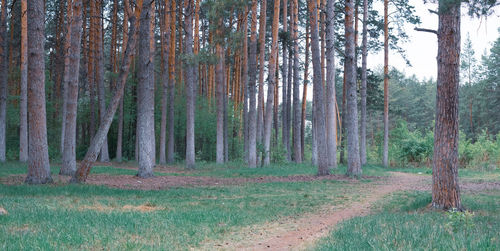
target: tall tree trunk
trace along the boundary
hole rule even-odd
[[[287,138],[285,147],[286,149],[287,156],[287,160],[290,161],[292,160],[292,156],[290,140],[290,130],[292,117],[291,116],[292,94],[292,89],[293,57],[291,44],[289,41],[288,46],[291,46],[290,47],[288,51],[289,55],[288,56],[288,63],[287,86],[287,95],[285,104],[286,120],[287,120],[286,127],[284,130],[286,131],[286,136]],[[293,18],[293,15],[291,15],[290,18]]]
[[[21,51],[20,82],[20,143],[19,161],[24,162],[28,162],[28,133],[27,98],[27,68],[28,64],[27,59],[28,56],[27,51],[27,10],[27,0],[22,0],[21,3]]]
[[[104,119],[106,108],[106,99],[104,77],[104,64],[103,37],[102,4],[102,0],[97,1],[95,22],[96,32],[96,41],[94,42],[95,48],[95,55],[97,60],[94,65],[95,67],[95,79],[98,90],[99,119],[101,124]],[[100,157],[100,162],[109,162],[109,155],[108,150],[107,137],[106,137],[101,150]]]
[[[95,127],[96,127],[95,123],[96,119],[95,112],[96,112],[95,105],[95,62],[95,42],[97,38],[95,36],[95,21],[94,21],[96,13],[96,5],[95,1],[89,1],[90,6],[89,11],[89,23],[88,56],[88,65],[87,63],[88,71],[87,73],[88,77],[88,82],[90,98],[90,138],[94,137],[95,133]]]
[[[289,153],[288,149],[289,139],[289,130],[287,130],[288,126],[287,107],[287,97],[288,97],[287,93],[291,90],[287,89],[288,77],[288,43],[287,39],[283,39],[282,44],[282,51],[283,49],[282,56],[282,144],[286,151],[286,155],[288,160]],[[282,21],[283,27],[282,32],[287,33],[288,31],[288,0],[282,0],[283,5],[282,7],[283,11],[282,16]],[[275,101],[278,103],[278,100]]]
[[[155,91],[153,78],[154,70],[154,63],[151,59],[151,46],[150,42],[151,38],[151,22],[152,10],[151,5],[154,0],[145,0],[143,4],[138,32],[139,38],[137,64],[138,69],[137,74],[138,79],[137,98],[137,129],[139,168],[137,176],[143,178],[153,177],[153,169],[155,165],[155,134],[154,111],[154,95]]]
[[[60,174],[67,175],[73,175],[76,170],[76,139],[77,117],[78,90],[79,86],[79,71],[68,71],[66,97],[66,116],[64,119],[66,126],[64,141],[64,147],[62,165],[60,172]],[[70,20],[71,20],[69,32],[70,43],[68,52],[69,62],[69,69],[79,69],[80,65],[81,38],[82,22],[82,0],[73,0],[73,4],[70,4],[72,12]]]
[[[105,119],[100,125],[95,137],[92,138],[89,148],[83,160],[78,167],[78,168],[70,182],[77,183],[85,182],[91,170],[92,165],[96,160],[102,145],[111,125],[114,114],[116,111],[122,98],[126,82],[132,59],[135,53],[136,36],[135,35],[136,27],[135,22],[136,18],[130,9],[128,0],[124,0],[125,7],[128,14],[130,27],[129,32],[127,46],[123,56],[117,83],[117,87],[110,103],[107,109]],[[152,0],[146,0],[150,5]],[[146,15],[146,13],[141,13],[141,19],[142,15]]]
[[[248,85],[249,101],[248,126],[249,130],[248,135],[248,164],[250,168],[255,168],[257,164],[256,143],[256,139],[257,135],[256,130],[257,121],[256,116],[256,85],[257,63],[257,0],[252,0],[252,5],[251,28],[251,32],[249,48],[249,78]]]
[[[118,162],[122,162],[122,156],[123,152],[122,148],[123,142],[124,117],[124,101],[123,96],[120,101],[119,107],[118,110],[118,129],[117,136],[116,157],[116,161]],[[124,56],[125,56],[124,51],[127,47],[128,37],[128,13],[125,9],[124,12],[123,22],[122,55],[122,61]],[[118,80],[115,80],[115,90],[117,89],[116,82]]]
[[[362,52],[362,58],[361,81],[361,86],[360,90],[361,100],[361,127],[360,131],[361,135],[360,140],[360,157],[361,165],[365,165],[367,163],[366,136],[366,129],[367,117],[366,113],[367,107],[366,108],[367,94],[367,58],[368,54],[367,47],[367,33],[368,11],[368,0],[363,0],[363,17]]]
[[[162,83],[163,93],[162,91],[161,114],[160,137],[160,147],[159,162],[163,165],[167,163],[166,154],[167,115],[168,101],[169,75],[169,63],[170,41],[170,22],[171,18],[170,13],[170,1],[164,1],[164,8],[161,25],[162,45]]]
[[[28,76],[29,82],[28,91],[29,133],[28,131],[29,141],[29,145],[28,149],[29,153],[28,173],[25,182],[29,184],[37,184],[52,183],[50,168],[48,151],[47,136],[45,100],[45,55],[44,48],[45,40],[44,31],[45,27],[44,25],[45,17],[43,0],[30,0],[27,5],[28,25]],[[2,14],[6,12],[2,11]]]
[[[329,175],[327,145],[326,138],[322,135],[326,135],[325,107],[324,100],[324,95],[321,71],[321,61],[319,41],[318,11],[317,1],[310,1],[309,4],[310,24],[311,30],[311,46],[313,69],[313,97],[315,105],[314,106],[314,119],[313,126],[316,133],[317,151],[318,175]]]
[[[346,163],[345,157],[346,139],[345,141],[346,135],[346,94],[346,78],[347,66],[345,62],[344,61],[343,69],[344,67],[343,80],[342,96],[341,113],[340,130],[340,157],[339,161],[342,165]]]
[[[388,101],[388,96],[389,72],[388,68],[389,60],[389,49],[388,44],[389,40],[388,27],[388,0],[384,0],[384,119],[383,117],[384,125],[383,160],[383,165],[388,168],[388,153],[389,123],[388,112],[389,114]]]
[[[7,24],[7,0],[2,0],[1,12],[0,17],[0,162],[6,162],[6,136],[7,114],[7,104],[8,82],[8,57]]]
[[[336,109],[335,105],[336,103],[335,80],[335,59],[334,61],[335,53],[334,46],[335,33],[334,22],[335,18],[334,13],[335,8],[334,4],[334,0],[328,0],[326,8],[327,17],[326,18],[326,57],[327,63],[326,86],[326,105],[327,113],[326,117],[327,121],[327,134],[328,156],[328,166],[332,168],[336,168],[337,164],[336,137],[337,139],[336,124]]]
[[[170,37],[169,70],[169,86],[168,90],[169,94],[168,103],[169,101],[168,114],[168,131],[167,154],[167,162],[172,164],[175,160],[174,149],[175,138],[174,134],[175,124],[175,106],[175,62],[176,56],[175,52],[176,42],[176,15],[174,15],[176,8],[176,0],[171,0],[171,15],[170,30],[171,32]]]
[[[306,22],[306,40],[304,66],[304,77],[303,94],[302,101],[301,122],[301,155],[303,160],[304,160],[305,141],[305,132],[306,116],[307,94],[307,87],[309,80],[308,81],[309,73],[309,59],[310,37],[309,26]]]
[[[295,163],[302,163],[301,128],[301,114],[300,93],[299,70],[299,65],[298,32],[298,0],[293,0],[292,4],[293,14],[292,35],[293,51],[293,154]]]
[[[216,67],[216,95],[217,117],[217,133],[216,146],[216,160],[217,164],[223,164],[225,159],[224,156],[224,95],[225,97],[224,88],[225,83],[224,76],[224,51],[222,45],[219,43],[217,43],[216,48],[216,52],[218,59]],[[218,37],[222,35],[220,31],[222,23],[222,19],[219,23],[219,29],[217,33]]]
[[[437,58],[438,66],[437,90],[436,103],[436,114],[434,138],[433,178],[432,197],[432,206],[436,208],[447,210],[453,208],[462,209],[458,179],[458,154],[459,132],[459,97],[460,49],[460,1],[439,1],[438,54]]]
[[[257,113],[257,127],[256,131],[257,137],[257,142],[262,145],[263,142],[264,120],[263,118],[264,112],[264,71],[265,67],[264,63],[265,59],[266,41],[266,36],[267,4],[267,0],[261,0],[260,12],[259,27],[259,37],[258,41],[259,45],[259,79]]]
[[[69,52],[70,42],[71,38],[70,29],[72,14],[72,0],[67,0],[67,9],[66,16],[67,20],[65,30],[66,33],[63,46],[64,48],[62,53],[64,57],[62,88],[62,94],[63,92],[62,101],[62,118],[61,133],[60,148],[60,152],[62,155],[64,151],[66,124],[66,115],[67,95],[68,81],[70,68],[69,67]]]
[[[193,23],[194,5],[193,0],[187,0],[185,12],[185,18],[184,22],[186,31],[185,42],[185,54],[188,59],[185,63],[186,73],[185,83],[186,99],[186,166],[189,168],[195,168],[195,134],[194,130],[195,118],[195,103],[196,95],[194,73],[194,63],[192,62],[193,52]]]
[[[248,82],[248,7],[245,7],[243,15],[242,26],[242,30],[244,35],[243,38],[242,55],[241,76],[240,87],[242,93],[239,96],[239,98],[243,98],[243,128],[244,128],[243,132],[245,161],[248,162],[248,152],[249,148],[248,135],[248,90],[247,86]]]
[[[268,85],[268,89],[266,109],[264,123],[264,150],[265,152],[264,165],[270,165],[270,149],[271,133],[272,121],[274,98],[275,84],[276,64],[277,60],[278,38],[279,19],[280,7],[280,0],[275,0],[274,3],[273,19],[272,30],[272,38],[271,53],[269,62]]]
[[[362,173],[360,161],[359,147],[358,126],[357,95],[357,87],[355,69],[355,36],[353,24],[354,20],[354,0],[347,0],[345,4],[346,15],[345,20],[345,38],[346,40],[345,44],[346,84],[347,106],[346,122],[347,126],[347,148],[348,162],[347,175],[352,176],[358,176]]]

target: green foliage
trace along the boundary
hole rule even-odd
[[[479,135],[479,136],[476,142],[472,143],[471,140],[467,139],[461,141],[459,146],[459,150],[460,162],[463,167],[474,168],[478,168],[484,170],[493,170],[500,167],[500,133],[496,136],[496,140],[484,131]]]
[[[424,136],[420,131],[409,131],[407,124],[404,120],[399,120],[396,127],[391,131],[390,138],[390,155],[394,161],[397,161],[399,165],[404,165],[411,164],[418,165],[421,163],[425,163],[429,164],[432,158],[433,152],[433,136],[432,131],[428,131]]]
[[[445,226],[449,228],[455,233],[461,230],[466,232],[475,226],[474,219],[474,213],[469,211],[465,211],[463,212],[455,208],[451,208],[446,214],[448,219],[448,221]]]

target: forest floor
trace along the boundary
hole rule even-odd
[[[430,201],[431,176],[428,169],[386,169],[375,166],[365,167],[363,179],[355,179],[344,176],[345,167],[341,167],[330,176],[318,177],[314,175],[315,167],[304,165],[274,166],[267,168],[248,169],[236,163],[223,166],[208,164],[193,170],[187,170],[178,166],[160,166],[155,169],[155,177],[148,179],[140,179],[134,176],[137,169],[134,165],[101,163],[93,169],[88,181],[89,186],[67,185],[68,177],[58,177],[58,166],[53,166],[52,171],[55,184],[47,186],[28,186],[23,184],[26,167],[15,162],[0,169],[0,208],[9,213],[0,217],[0,249],[28,249],[45,245],[50,249],[62,243],[60,247],[83,249],[142,249],[249,250],[324,250],[354,248],[352,242],[341,246],[348,239],[343,234],[352,230],[351,235],[361,234],[368,230],[356,225],[360,218],[376,221],[389,220],[381,213],[393,210],[391,216],[400,214],[402,218],[427,206]],[[471,197],[484,199],[484,204],[478,206],[483,221],[497,220],[500,210],[500,171],[462,170],[461,175],[461,189],[467,204],[476,205],[467,201]],[[488,237],[498,232],[500,226],[483,224],[478,232],[485,240],[476,245],[475,240],[465,241],[461,247],[468,249],[498,247],[500,240]],[[372,234],[375,241],[380,234],[380,249],[387,249],[383,228]],[[409,233],[402,241],[403,245],[394,248],[408,247],[407,239],[413,238]],[[377,247],[377,241],[357,248]],[[396,225],[405,220],[400,218],[391,219],[397,223],[382,223]],[[438,236],[449,229],[442,229],[433,236]],[[431,213],[428,217],[439,217],[439,213]],[[50,235],[56,229],[60,232],[57,236]],[[48,213],[54,220],[44,219]],[[381,228],[378,223],[370,229]],[[67,222],[68,217],[78,219]],[[407,207],[414,211],[406,213]],[[415,229],[406,231],[412,233]]]

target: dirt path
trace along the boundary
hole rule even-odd
[[[313,214],[306,214],[297,219],[290,219],[266,224],[243,230],[243,233],[236,233],[235,236],[245,236],[239,240],[226,240],[222,243],[208,243],[202,249],[210,250],[214,249],[225,250],[299,250],[304,249],[312,245],[318,239],[327,235],[332,228],[341,221],[349,219],[357,216],[363,216],[368,214],[372,205],[385,196],[396,191],[409,190],[428,190],[431,177],[404,173],[394,173],[389,179],[368,184],[364,184],[364,190],[369,191],[365,197],[348,205],[344,205],[339,208],[331,205]]]

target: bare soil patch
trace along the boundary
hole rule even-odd
[[[88,177],[87,184],[102,185],[115,188],[126,189],[151,190],[158,190],[176,187],[214,186],[239,185],[249,183],[289,182],[306,182],[326,180],[331,180],[358,183],[361,181],[355,179],[349,178],[343,175],[316,176],[310,175],[296,175],[284,177],[269,176],[249,178],[223,178],[203,176],[158,176],[145,179],[134,176],[126,175],[93,174]],[[7,177],[0,177],[0,183],[11,185],[18,185],[24,183],[25,175],[12,175]],[[54,185],[62,185],[69,182],[70,177],[64,176],[54,175]],[[364,177],[371,179],[379,180],[385,178],[379,177]]]
[[[163,207],[159,207],[152,205],[147,205],[147,204],[135,206],[134,205],[114,206],[103,205],[98,203],[99,204],[91,205],[85,205],[78,207],[78,210],[93,210],[101,212],[123,211],[134,211],[141,212],[143,213],[156,211],[161,210],[165,210],[165,208]]]

